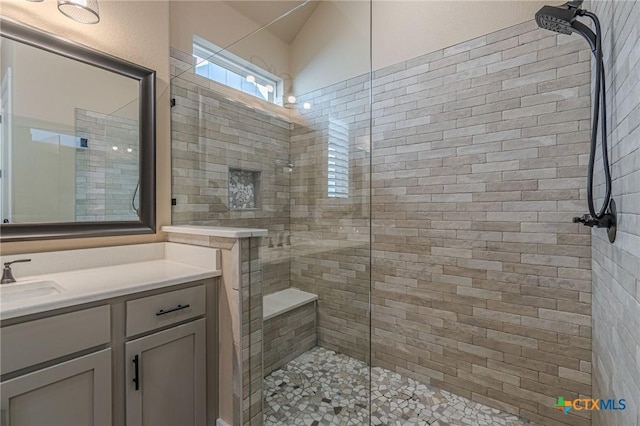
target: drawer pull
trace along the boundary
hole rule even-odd
[[[173,312],[185,309],[190,307],[190,305],[189,304],[181,305],[180,304],[176,307],[171,309],[165,310],[162,309],[156,313],[156,316],[159,316],[167,314]]]

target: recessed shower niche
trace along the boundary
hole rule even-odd
[[[261,173],[260,171],[237,169],[229,168],[229,210],[239,210],[260,209],[260,189]]]

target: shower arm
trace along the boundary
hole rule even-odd
[[[571,23],[571,27],[586,40],[590,47],[595,57],[597,54],[597,37],[589,27],[581,22],[575,20]],[[591,12],[582,11],[582,9],[578,14],[585,15]]]

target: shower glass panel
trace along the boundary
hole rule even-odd
[[[371,35],[369,2],[262,1],[258,2],[186,2],[171,2],[172,36],[171,72],[172,124],[172,223],[267,229],[267,237],[240,239],[237,247],[241,256],[241,295],[221,310],[221,321],[235,309],[242,313],[242,321],[234,330],[233,372],[222,372],[233,377],[234,400],[228,405],[221,399],[220,414],[230,407],[235,424],[289,425],[338,423],[362,425],[370,423],[370,328],[371,260],[370,215]],[[215,16],[218,21],[186,29],[178,23],[190,21],[197,26],[197,16]],[[209,243],[224,246],[232,242],[218,239]],[[235,22],[234,27],[223,32],[224,22]]]

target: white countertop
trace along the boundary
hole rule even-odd
[[[2,284],[3,289],[39,281],[53,281],[61,288],[63,292],[4,303],[0,295],[0,319],[4,320],[66,307],[103,300],[150,290],[164,288],[175,285],[213,277],[220,276],[221,272],[215,259],[217,255],[212,253],[211,262],[204,262],[209,256],[203,249],[214,253],[214,249],[185,247],[177,244],[165,243],[167,246],[165,258],[128,263],[46,273],[18,278],[16,284]],[[69,251],[61,252],[61,257],[68,256]],[[122,250],[130,250],[141,246],[129,247]],[[36,253],[32,262],[39,260]],[[49,258],[57,253],[48,253]],[[18,276],[17,264],[14,273]],[[95,254],[105,253],[103,249]],[[188,256],[188,263],[184,260]],[[149,245],[151,250],[154,245]],[[195,258],[195,262],[190,261]]]
[[[224,227],[193,225],[172,225],[160,227],[162,232],[180,234],[199,235],[216,237],[237,238],[262,237],[269,235],[267,229],[246,228]]]

